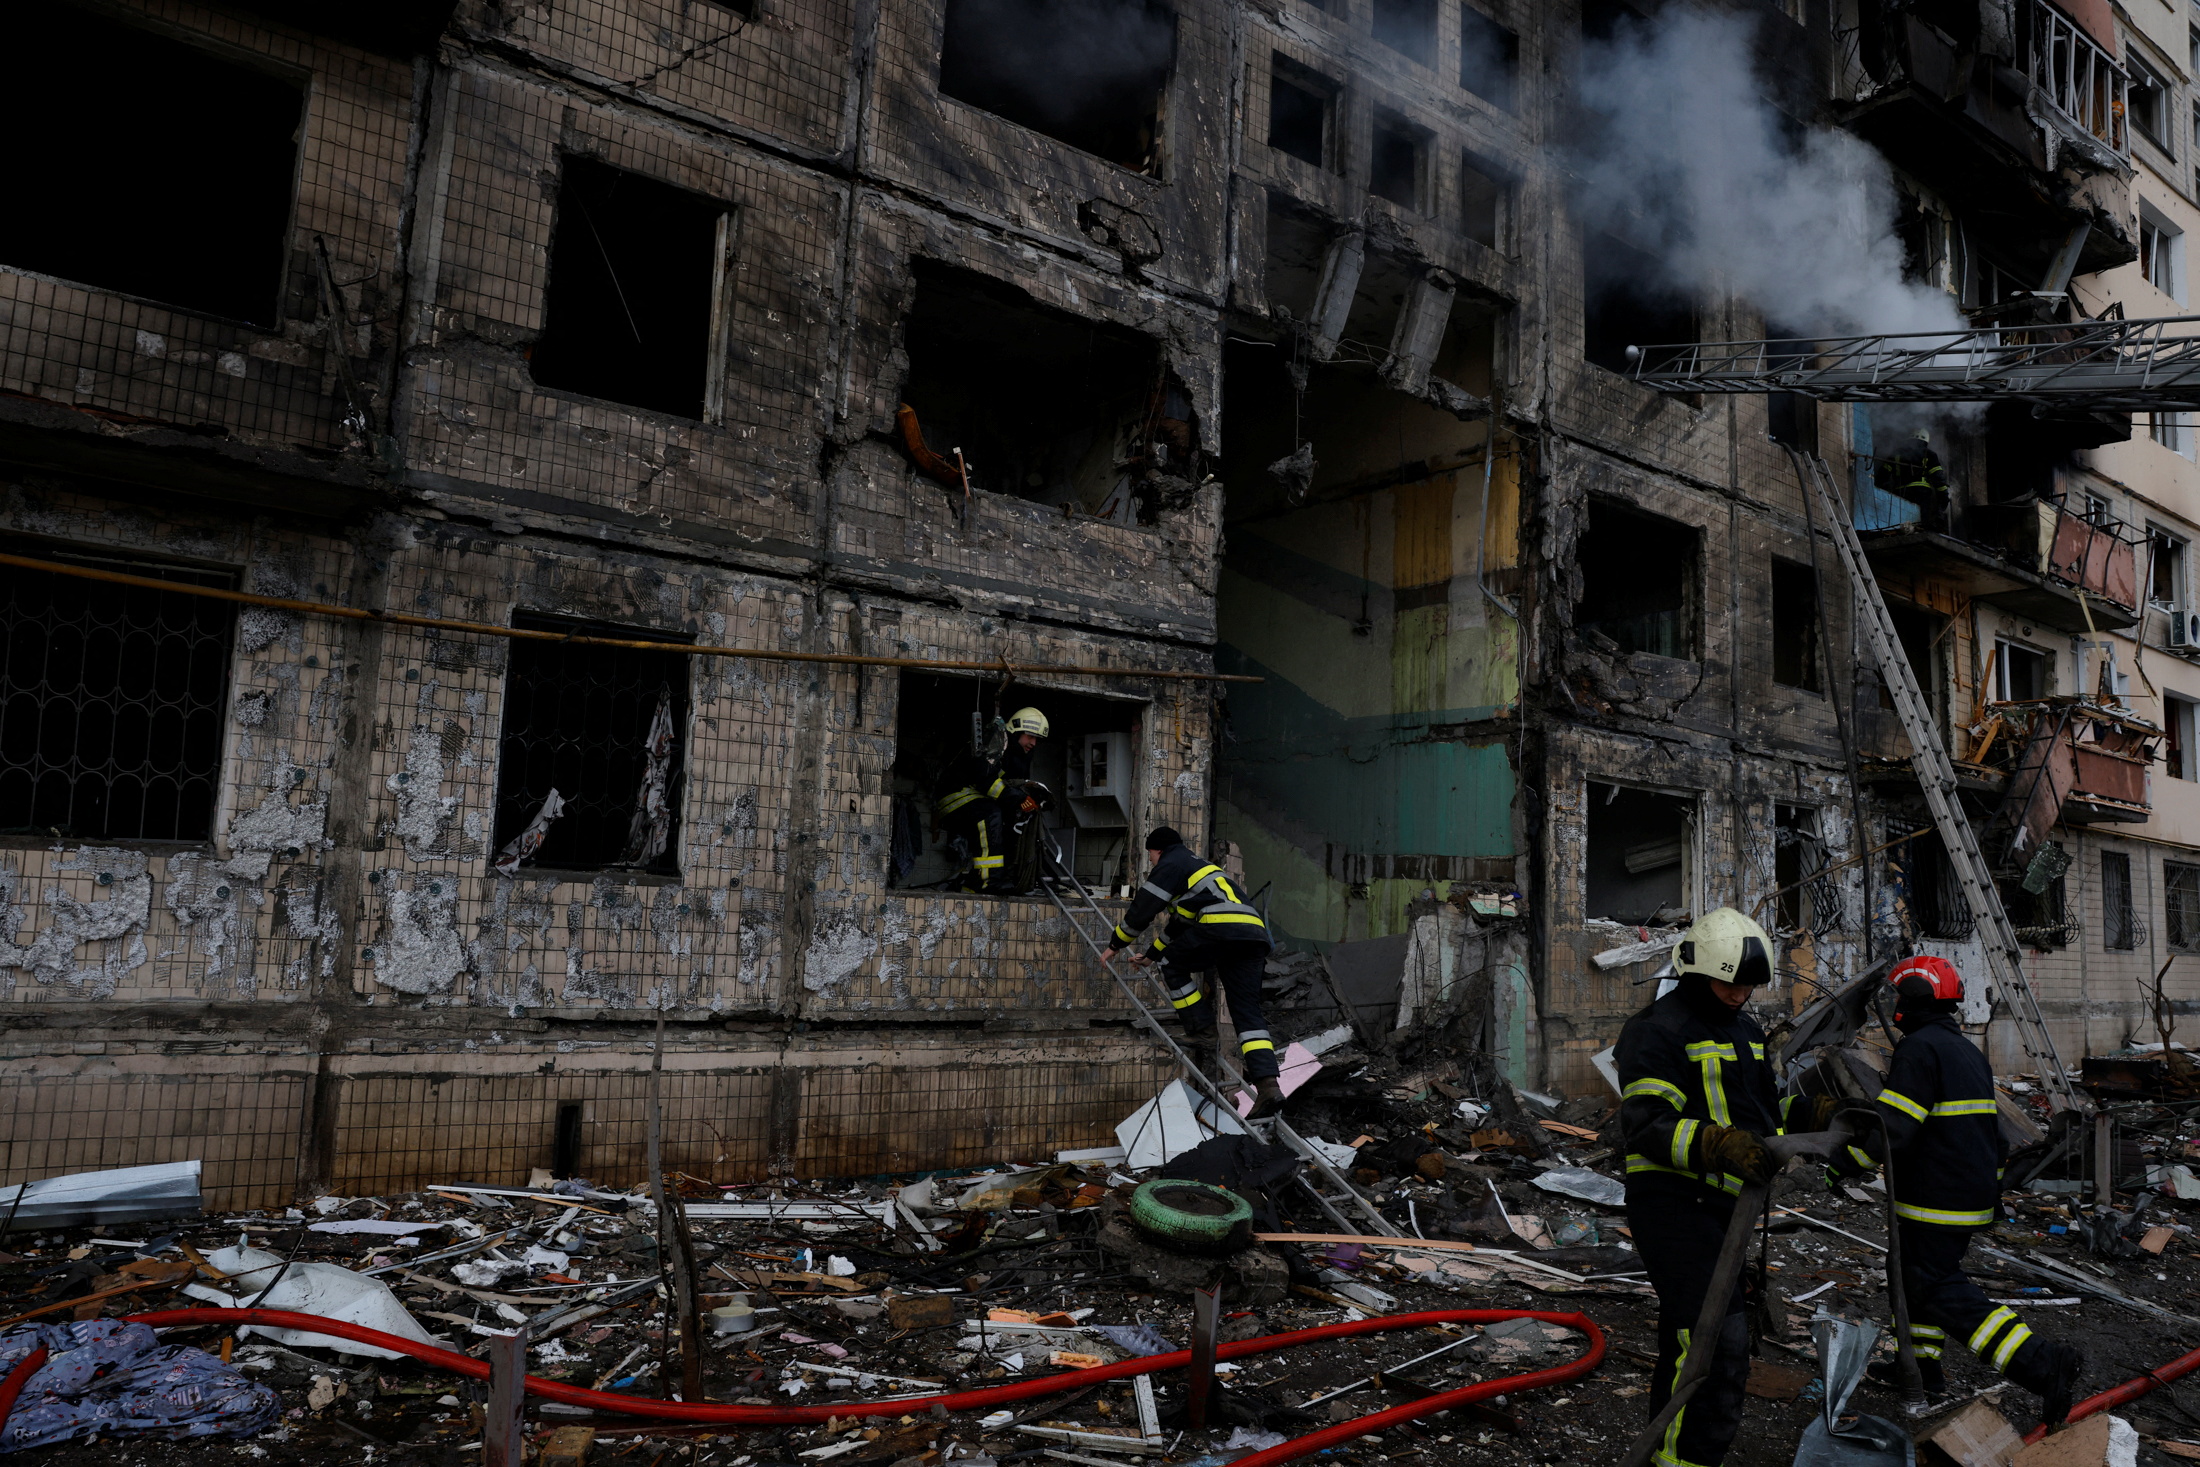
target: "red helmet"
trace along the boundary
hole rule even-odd
[[[1950,1001],[1961,1000],[1963,993],[1962,979],[1956,968],[1945,959],[1935,956],[1914,956],[1899,963],[1889,972],[1888,981],[1904,997]]]

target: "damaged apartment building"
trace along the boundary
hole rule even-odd
[[[642,1167],[645,1096],[662,1087],[669,1166],[730,1180],[953,1168],[1099,1140],[1167,1076],[1160,1053],[1049,898],[960,894],[932,821],[938,774],[991,715],[1036,705],[1052,725],[1033,772],[1063,796],[1045,815],[1068,865],[1111,909],[1136,885],[1141,832],[1162,823],[1239,860],[1282,942],[1374,979],[1362,1029],[1452,1023],[1513,1082],[1581,1094],[1654,965],[1594,961],[1712,905],[1758,906],[1791,946],[1777,1002],[1912,939],[1963,940],[1931,910],[1930,860],[1899,853],[1805,878],[1916,823],[1897,730],[1848,640],[1851,597],[1810,521],[1792,447],[1839,463],[1955,728],[1990,674],[2000,702],[2060,692],[1995,643],[2133,625],[2129,557],[2060,558],[2069,475],[2119,424],[1987,417],[1932,428],[1957,487],[1954,530],[1882,487],[1893,418],[1792,397],[1670,395],[1633,381],[1629,346],[1783,333],[1745,298],[1672,285],[1651,232],[1577,214],[1584,53],[1657,23],[1622,0],[905,0],[412,0],[396,5],[90,0],[10,16],[0,104],[41,149],[0,229],[1,976],[9,1100],[0,1178],[202,1156],[212,1205]],[[2070,284],[2133,259],[2129,146],[2068,80],[2079,43],[2097,88],[2125,79],[2106,4],[1739,0],[1757,85],[1796,129],[1840,125],[1884,151],[1902,184],[1910,268],[1969,312],[2072,310]],[[2151,724],[2084,713],[2137,771]]]

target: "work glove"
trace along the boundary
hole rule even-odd
[[[1789,1122],[1785,1129],[1792,1134],[1816,1132],[1829,1129],[1835,1114],[1841,1109],[1841,1102],[1832,1096],[1803,1096],[1791,1107]]]
[[[1703,1128],[1698,1137],[1698,1152],[1702,1170],[1731,1174],[1751,1183],[1768,1183],[1778,1172],[1781,1167],[1758,1134],[1736,1127],[1711,1125]]]

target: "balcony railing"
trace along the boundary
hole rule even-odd
[[[2032,0],[2027,74],[2048,101],[2075,127],[2095,138],[2121,158],[2129,158],[2127,115],[2128,78],[2120,64],[2074,22],[2041,0]]]
[[[2052,826],[2060,822],[2143,821],[2150,812],[2148,773],[2165,733],[2160,727],[2117,706],[2072,696],[1986,704],[1970,761],[2007,774],[2002,819],[2011,830],[2015,852],[2035,849]]]

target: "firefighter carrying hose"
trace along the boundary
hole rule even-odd
[[[2008,1307],[1996,1305],[1960,1268],[1974,1234],[1994,1225],[2000,1201],[2004,1153],[1990,1064],[1956,1020],[1963,984],[1957,969],[1940,957],[1920,956],[1899,962],[1888,974],[1899,1003],[1894,1022],[1904,1035],[1894,1050],[1876,1108],[1885,1123],[1884,1143],[1874,1126],[1828,1168],[1828,1184],[1879,1165],[1889,1144],[1895,1159],[1891,1178],[1911,1336],[1925,1388],[1935,1396],[1947,1390],[1941,1355],[1950,1338],[1961,1342],[2010,1381],[2041,1397],[2043,1422],[2064,1421],[2084,1359],[2073,1345],[2038,1338]]]
[[[1006,742],[996,763],[975,750],[965,751],[950,763],[937,785],[934,812],[935,824],[960,842],[965,854],[958,890],[1008,895],[1013,889],[1004,868],[1009,853],[1004,808],[1021,802],[1021,786],[1030,779],[1033,755],[1040,740],[1050,735],[1049,721],[1033,706],[1016,710],[1005,723]]]
[[[1650,1460],[1659,1467],[1718,1467],[1739,1429],[1748,1365],[1747,1316],[1739,1278],[1716,1340],[1692,1340],[1743,1183],[1768,1181],[1779,1168],[1763,1137],[1782,1132],[1785,1117],[1761,1027],[1742,1009],[1753,989],[1773,979],[1775,950],[1761,926],[1737,910],[1722,907],[1696,920],[1674,952],[1675,989],[1628,1019],[1617,1044],[1616,1062],[1622,1087],[1621,1123],[1626,1149],[1626,1211],[1633,1238],[1658,1298],[1659,1352],[1649,1401],[1653,1415],[1664,1407],[1692,1350],[1714,1351],[1709,1375],[1670,1426]],[[1799,1130],[1821,1130],[1835,1108],[1832,1101],[1791,1098]]]
[[[1185,1026],[1187,1050],[1210,1078],[1222,1079],[1215,1069],[1218,1024],[1215,1004],[1201,992],[1197,974],[1208,969],[1217,974],[1237,1028],[1244,1074],[1255,1082],[1254,1120],[1274,1114],[1284,1103],[1275,1048],[1262,1013],[1261,982],[1272,941],[1258,910],[1243,901],[1219,866],[1195,854],[1172,828],[1156,828],[1145,841],[1150,870],[1103,956],[1110,961],[1135,942],[1136,935],[1166,910],[1170,921],[1145,950],[1130,957],[1134,965],[1160,960],[1164,986]]]

